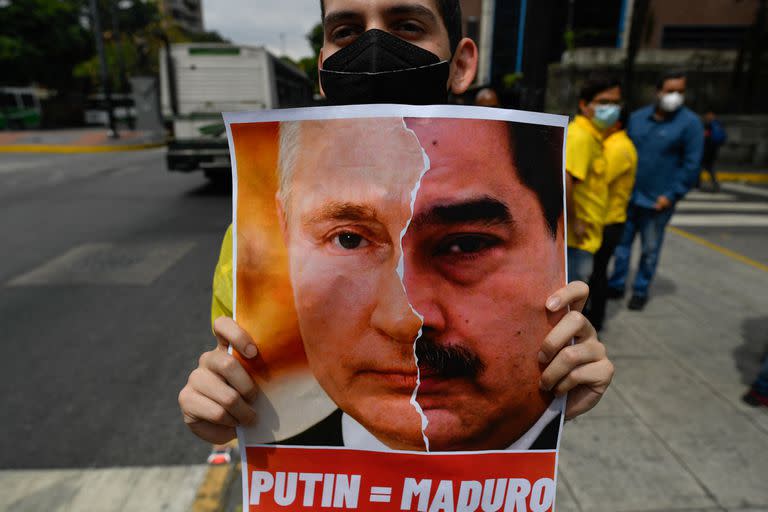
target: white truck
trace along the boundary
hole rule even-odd
[[[163,48],[160,54],[160,82],[162,115],[171,134],[166,157],[168,170],[186,172],[202,170],[211,181],[226,179],[230,176],[230,160],[221,112],[307,106],[312,103],[313,84],[301,70],[269,53],[265,48],[216,43],[182,43],[170,45],[170,59]]]

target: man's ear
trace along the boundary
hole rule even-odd
[[[472,39],[468,38],[463,38],[458,44],[451,63],[449,81],[449,88],[452,93],[456,95],[463,94],[469,87],[476,77],[478,61],[478,50],[476,45]]]
[[[579,111],[580,114],[586,117],[591,117],[587,109],[588,109],[588,105],[586,101],[582,99],[580,99],[578,103],[578,107]]]
[[[325,98],[325,94],[323,89],[322,86],[322,82],[320,78],[321,74],[320,71],[322,68],[322,64],[324,59],[323,56],[323,51],[322,46],[318,55],[317,65],[318,71],[318,85],[320,93],[321,96]]]
[[[280,197],[279,192],[275,194],[275,203],[278,217],[279,225],[281,232],[284,241],[288,242],[287,214],[287,212],[282,200]]]

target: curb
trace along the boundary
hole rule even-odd
[[[219,466],[210,466],[203,480],[198,488],[195,498],[190,509],[193,512],[223,512],[226,505],[227,492],[230,484],[234,478],[239,476],[240,470],[240,462],[236,464],[232,463]]]
[[[716,171],[716,175],[719,182],[741,182],[761,184],[768,183],[768,172],[738,172]],[[710,182],[711,180],[709,175],[703,172],[701,173],[701,182]]]
[[[106,152],[132,151],[155,148],[165,146],[166,142],[153,142],[155,143],[112,145],[88,146],[27,144],[9,145],[0,146],[0,152],[9,153],[94,153]]]

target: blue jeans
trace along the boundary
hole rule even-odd
[[[579,280],[587,283],[592,272],[593,260],[594,257],[592,253],[576,248],[568,247],[567,249],[568,265],[568,281],[570,282]]]
[[[674,208],[670,208],[660,211],[644,208],[634,205],[630,205],[627,212],[627,218],[622,238],[614,253],[614,269],[607,287],[624,291],[629,267],[631,250],[636,234],[640,234],[642,247],[640,261],[633,288],[633,295],[647,298],[649,286],[655,274],[662,246],[666,226],[674,212]]]
[[[759,374],[752,387],[760,394],[764,396],[768,396],[768,356],[766,356],[761,368]]]

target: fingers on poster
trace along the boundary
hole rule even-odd
[[[565,284],[563,217],[563,145],[566,117],[473,107],[410,107],[389,105],[303,109],[225,114],[234,174],[235,318],[259,345],[259,357],[241,361],[259,386],[256,424],[238,430],[242,453],[244,509],[257,511],[338,509],[438,511],[554,511],[557,452],[564,401],[540,389],[539,346],[560,317],[545,310],[546,297]]]

